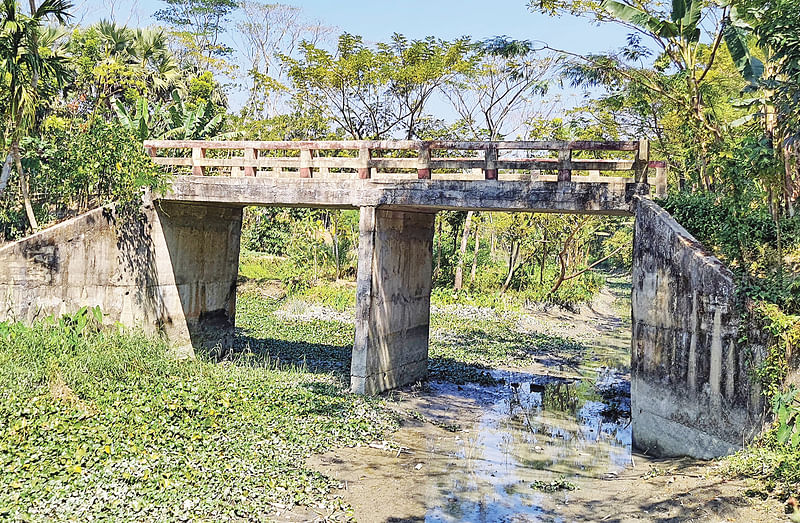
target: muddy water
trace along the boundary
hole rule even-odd
[[[590,348],[573,367],[551,367],[544,363],[525,369],[494,370],[493,374],[502,384],[491,387],[430,382],[424,389],[396,392],[388,403],[404,417],[403,426],[386,442],[376,442],[368,447],[342,449],[309,459],[309,466],[341,482],[337,494],[353,508],[356,520],[370,522],[427,521],[431,522],[628,521],[783,521],[776,506],[755,506],[741,494],[747,486],[712,475],[714,465],[683,460],[655,460],[632,452],[630,419],[629,354],[629,322],[619,320],[620,296],[606,296],[606,306],[567,319],[540,314],[521,326],[548,330],[564,328]]]
[[[629,404],[623,394],[626,387],[607,388],[602,395],[593,384],[515,373],[505,377],[508,385],[481,392],[486,401],[476,422],[453,438],[429,438],[425,440],[425,454],[438,457],[428,462],[428,474],[434,478],[426,494],[424,520],[429,521],[525,521],[545,515],[554,501],[568,503],[577,478],[603,478],[617,475],[631,463],[631,440]],[[440,384],[433,387],[433,394],[450,395],[452,387]],[[477,387],[466,386],[455,392],[477,397]]]

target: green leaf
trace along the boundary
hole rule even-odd
[[[680,32],[676,24],[666,20],[661,20],[638,9],[613,0],[604,0],[600,5],[613,15],[623,20],[634,24],[649,30],[658,36],[664,38],[669,38],[678,36]]]
[[[764,66],[762,62],[756,58],[752,57],[747,42],[747,33],[742,29],[731,24],[727,24],[723,30],[723,35],[730,54],[737,69],[746,81],[754,84],[759,80],[764,71]]]
[[[672,7],[671,18],[673,22],[678,22],[686,15],[687,9],[686,0],[672,0]]]
[[[791,427],[785,425],[781,425],[778,429],[776,433],[776,438],[780,444],[785,444],[791,435],[792,431]]]
[[[686,39],[694,42],[699,41],[700,35],[700,31],[697,25],[701,17],[702,5],[699,0],[688,0],[687,7],[685,14],[680,18],[679,23],[681,36]]]
[[[749,114],[734,120],[730,122],[729,126],[734,128],[739,127],[755,119],[759,114]]]

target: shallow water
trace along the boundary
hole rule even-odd
[[[557,379],[518,373],[498,373],[508,384],[490,389],[468,385],[455,392],[450,384],[432,384],[433,394],[459,394],[481,398],[482,411],[477,421],[452,438],[425,438],[425,453],[437,457],[428,463],[427,475],[434,480],[427,490],[425,521],[437,522],[466,521],[538,521],[546,515],[552,521],[554,503],[570,503],[570,490],[557,489],[553,492],[544,492],[540,489],[554,481],[556,486],[572,486],[577,479],[613,477],[631,463],[631,441],[629,388],[623,376],[607,372],[595,383]]]

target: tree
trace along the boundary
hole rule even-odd
[[[345,133],[354,139],[372,139],[399,136],[409,139],[417,137],[427,103],[436,90],[465,68],[471,67],[470,48],[465,38],[449,42],[432,38],[410,41],[401,35],[395,34],[389,43],[381,43],[373,48],[364,44],[361,37],[345,33],[340,36],[336,51],[331,53],[306,41],[300,44],[300,58],[296,59],[283,55],[281,59],[296,90],[295,100],[298,105],[310,107],[329,118]]]
[[[27,176],[22,166],[20,152],[20,141],[34,124],[37,109],[40,103],[66,83],[69,77],[66,57],[53,47],[57,33],[45,31],[44,23],[51,18],[61,23],[66,22],[72,5],[65,0],[46,0],[28,16],[22,13],[14,0],[3,0],[0,22],[0,75],[7,86],[9,97],[3,116],[5,127],[2,144],[10,143],[10,148],[19,178],[20,189],[29,225],[34,232],[38,227],[31,202]]]
[[[776,150],[782,153],[784,168],[782,185],[787,213],[794,216],[794,202],[800,198],[800,113],[797,109],[800,104],[800,3],[796,0],[770,0],[764,1],[742,0],[737,3],[738,11],[748,23],[739,25],[752,31],[757,38],[757,43],[764,51],[768,60],[762,85],[765,89],[764,100],[750,99],[764,108],[753,116],[762,116],[768,137],[775,145]]]
[[[102,109],[112,108],[115,100],[125,98],[129,101],[140,95],[162,101],[168,100],[170,92],[174,89],[185,90],[186,79],[175,58],[168,47],[168,37],[164,31],[156,28],[146,29],[133,29],[103,20],[83,30],[75,29],[68,45],[76,73],[74,88],[75,97],[90,105],[92,110],[96,110],[98,103]]]
[[[233,50],[221,41],[229,15],[238,8],[238,2],[234,0],[163,0],[167,6],[154,14],[155,18],[173,28],[177,37],[181,39],[186,48],[187,54],[186,58],[193,63],[200,70],[204,70],[209,67],[220,68],[226,66],[224,58],[230,55]]]
[[[661,3],[639,0],[628,3],[608,0],[598,3],[582,0],[541,0],[531,7],[551,13],[566,12],[588,16],[598,21],[619,24],[631,30],[627,46],[618,53],[597,54],[584,56],[572,54],[574,60],[566,74],[576,86],[613,85],[628,82],[641,86],[660,102],[673,104],[680,109],[684,135],[689,134],[688,144],[696,145],[696,166],[702,186],[709,191],[713,188],[713,176],[708,169],[711,152],[722,140],[725,124],[705,99],[714,88],[712,72],[719,58],[719,49],[724,40],[735,65],[746,82],[754,86],[763,69],[763,64],[750,54],[745,35],[735,24],[737,15],[728,3],[708,4],[702,0],[673,0],[671,11],[666,11]],[[657,52],[651,63],[652,49],[641,42],[644,37]]]
[[[547,93],[558,59],[555,55],[539,56],[531,42],[514,40],[502,36],[475,45],[478,55],[476,67],[468,69],[451,81],[444,89],[446,95],[465,124],[471,131],[473,139],[498,140],[513,133],[526,121],[532,117],[531,111],[539,111],[543,104],[533,104],[533,98]]]
[[[247,62],[247,75],[251,82],[249,98],[243,109],[247,116],[259,118],[271,117],[277,115],[279,100],[287,90],[280,67],[279,55],[292,55],[301,40],[316,45],[330,34],[333,29],[320,23],[304,21],[301,8],[282,4],[264,3],[252,0],[243,0],[241,6],[244,16],[242,21],[236,23],[237,33],[241,41],[239,47]]]

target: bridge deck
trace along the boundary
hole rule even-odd
[[[610,214],[631,214],[634,196],[648,194],[649,147],[646,140],[601,142],[581,141],[460,142],[440,141],[321,141],[317,142],[187,141],[155,140],[144,143],[154,162],[177,175],[172,190],[162,199],[203,204],[355,208],[364,207],[431,212],[449,209]],[[656,169],[656,186],[663,186],[663,166],[653,165]],[[619,171],[626,171],[633,177],[619,177]]]
[[[272,206],[345,208],[376,207],[388,209],[433,212],[440,210],[519,211],[574,213],[613,215],[631,215],[634,196],[649,194],[649,185],[624,179],[615,182],[553,181],[398,179],[275,178],[208,176],[176,176],[169,193],[163,196],[161,200],[232,206]]]

